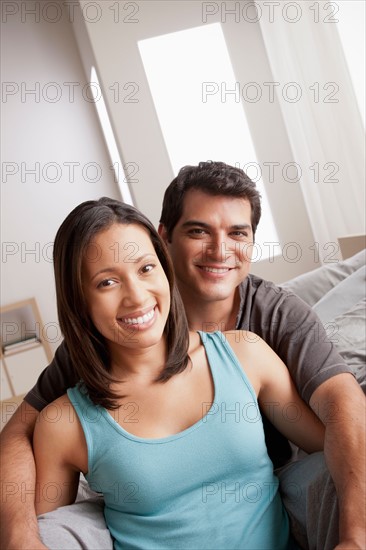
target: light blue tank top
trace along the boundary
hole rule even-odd
[[[202,549],[218,550],[251,549],[287,549],[289,534],[288,519],[278,492],[278,479],[274,476],[272,463],[267,454],[262,423],[255,392],[223,334],[216,332],[211,334],[200,333],[207,355],[214,382],[215,394],[213,404],[203,403],[203,418],[187,429],[173,436],[157,439],[148,439],[134,436],[121,427],[104,408],[93,405],[81,386],[68,390],[68,395],[78,415],[85,434],[88,451],[88,473],[86,477],[92,489],[102,492],[105,498],[105,518],[118,550],[183,549],[195,550]],[[118,412],[133,423],[135,410],[133,403],[120,408]]]

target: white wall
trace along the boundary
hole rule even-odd
[[[30,297],[36,298],[44,324],[50,328],[47,333],[52,349],[56,348],[62,335],[53,327],[57,320],[52,264],[52,243],[58,227],[67,214],[80,202],[105,195],[120,198],[112,173],[93,103],[86,100],[86,81],[70,22],[65,15],[64,4],[60,1],[61,18],[55,23],[57,10],[32,14],[23,10],[25,4],[42,6],[42,2],[16,2],[6,3],[19,10],[12,15],[3,13],[2,36],[2,78],[3,82],[2,111],[2,123],[1,238],[2,242],[1,279],[1,306]],[[39,179],[27,170],[34,169],[38,162]],[[36,89],[36,96],[24,92]],[[74,166],[74,178],[70,163],[80,163]]]

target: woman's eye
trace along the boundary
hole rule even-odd
[[[153,264],[148,264],[146,265],[141,268],[141,272],[144,273],[148,273],[152,271],[154,269],[155,265]]]
[[[104,288],[112,286],[115,282],[113,280],[109,279],[105,279],[98,284],[98,288]]]

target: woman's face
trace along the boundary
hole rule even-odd
[[[121,346],[131,350],[153,346],[161,340],[170,307],[170,290],[167,278],[157,256],[149,235],[145,229],[136,224],[125,225],[116,223],[109,228],[97,234],[87,247],[83,262],[82,280],[90,317],[98,330],[106,339],[111,351],[117,348],[121,351]]]

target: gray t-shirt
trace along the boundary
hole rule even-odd
[[[279,356],[287,366],[298,390],[303,399],[308,402],[315,389],[328,379],[340,373],[352,373],[328,337],[319,318],[309,306],[293,293],[282,289],[272,283],[250,274],[240,286],[240,306],[237,318],[236,328],[250,331],[259,335]],[[71,363],[66,346],[63,342],[56,351],[53,361],[41,374],[36,384],[24,398],[27,402],[40,411],[49,403],[65,393],[68,387],[72,387],[79,381]],[[285,462],[290,454],[287,442],[269,423],[265,422],[266,438],[269,453],[276,467]],[[225,330],[225,327],[216,326],[217,330]],[[216,329],[212,325],[207,330]]]

